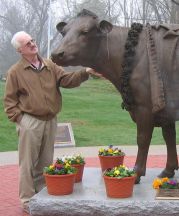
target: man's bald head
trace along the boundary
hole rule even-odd
[[[26,38],[31,38],[31,36],[27,33],[24,31],[20,31],[16,33],[15,33],[13,37],[12,38],[11,43],[13,47],[17,50],[23,45],[24,40],[26,40]]]

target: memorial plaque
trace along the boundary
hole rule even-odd
[[[159,189],[158,191],[157,189],[156,198],[156,199],[163,200],[179,200],[179,189]]]
[[[71,146],[75,146],[75,142],[72,128],[71,123],[58,123],[57,125],[57,129],[55,141],[55,147],[60,147]]]

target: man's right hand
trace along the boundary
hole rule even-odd
[[[95,69],[89,68],[87,66],[86,71],[89,75],[98,77],[102,77],[102,75],[94,70]]]

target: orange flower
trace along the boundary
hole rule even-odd
[[[169,178],[167,177],[163,178],[162,179],[162,183],[170,181],[169,180]]]
[[[153,188],[155,189],[159,189],[159,188],[162,184],[162,180],[158,178],[156,179],[154,179],[153,184]]]

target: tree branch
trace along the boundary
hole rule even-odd
[[[175,0],[171,0],[172,2],[178,5],[179,5],[179,1]]]

